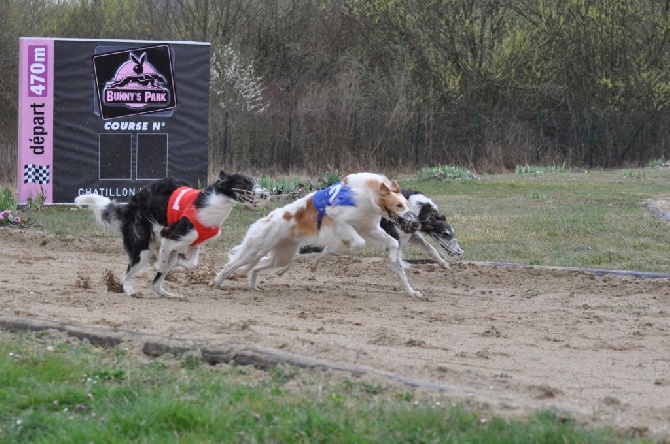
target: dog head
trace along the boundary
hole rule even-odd
[[[418,217],[420,224],[420,231],[430,235],[433,240],[451,256],[461,255],[463,251],[460,247],[455,236],[453,229],[447,221],[446,216],[440,213],[434,203],[427,198],[426,201],[417,203],[420,209]]]
[[[392,222],[402,231],[408,233],[412,233],[416,231],[420,228],[419,220],[416,214],[409,209],[408,201],[401,193],[397,182],[394,180],[388,184],[384,181],[380,182],[377,192],[379,197],[378,201],[384,217]]]
[[[229,174],[222,170],[219,172],[219,178],[214,185],[215,191],[220,194],[226,195],[230,198],[251,208],[259,208],[268,202],[270,196],[267,190],[262,187],[250,176],[243,174]]]

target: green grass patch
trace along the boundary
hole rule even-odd
[[[670,258],[667,254],[668,223],[653,215],[645,205],[647,200],[659,196],[670,196],[670,169],[632,170],[635,175],[623,174],[621,170],[586,172],[560,172],[537,175],[527,174],[485,175],[478,181],[441,181],[419,180],[407,181],[402,184],[424,192],[436,202],[454,228],[460,245],[465,251],[463,260],[510,262],[540,265],[616,269],[670,273]],[[412,258],[415,250],[405,256]]]
[[[654,159],[650,160],[648,166],[652,168],[670,168],[670,160],[667,160],[663,158],[659,159]]]
[[[565,166],[558,166],[554,165],[550,166],[532,166],[527,165],[523,166],[516,166],[515,170],[515,174],[541,174],[562,172],[566,172]]]
[[[11,190],[7,188],[0,189],[0,211],[8,210],[14,212],[17,208],[17,202],[16,198]]]
[[[418,175],[419,180],[478,180],[479,176],[467,169],[459,166],[442,165],[437,167],[426,167],[421,169]]]
[[[409,179],[400,181],[400,185],[424,192],[436,202],[454,228],[460,245],[464,250],[463,260],[507,262],[554,266],[587,267],[670,273],[670,258],[667,254],[667,222],[655,217],[645,205],[649,198],[670,195],[670,169],[631,170],[634,175],[622,170],[533,174],[484,175],[478,180],[456,180]],[[29,217],[35,225],[50,232],[81,237],[119,237],[97,227],[89,210],[72,207],[48,207],[22,212],[22,217]],[[236,208],[222,228],[222,236],[208,248],[229,249],[240,242],[252,222],[268,214],[275,206],[286,204],[281,199],[260,210],[252,210],[242,206]],[[405,251],[406,259],[425,258],[424,252],[410,246]],[[365,248],[360,255],[381,255],[378,249]]]
[[[402,442],[481,442],[516,443],[533,442],[608,443],[627,442],[610,430],[587,430],[562,413],[544,411],[525,419],[512,420],[492,417],[436,396],[408,396],[405,390],[372,382],[347,379],[345,374],[339,383],[328,373],[277,367],[266,372],[232,366],[183,365],[185,359],[167,357],[148,360],[124,349],[102,349],[83,344],[66,344],[46,333],[14,335],[0,333],[0,442],[45,443],[93,442],[98,443],[141,442],[153,443],[250,442],[286,443],[300,442],[375,443]]]
[[[280,195],[285,194],[290,196],[294,196],[300,193],[305,193],[328,187],[338,182],[341,178],[339,173],[336,169],[335,171],[326,171],[322,173],[315,178],[287,177],[279,177],[263,176],[258,179],[258,183],[264,188],[274,195]]]

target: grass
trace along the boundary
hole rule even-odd
[[[2,188],[0,191],[0,211],[7,210],[14,212],[17,208],[17,202],[16,198],[12,192],[9,188]]]
[[[649,162],[648,166],[654,168],[666,168],[670,167],[670,160],[667,160],[663,158],[659,159],[653,159]]]
[[[263,176],[258,179],[258,183],[272,194],[275,195],[285,194],[295,196],[300,195],[335,184],[340,178],[340,173],[336,170],[328,170],[323,172],[315,179],[308,179],[297,177],[279,177]]]
[[[515,171],[516,174],[540,174],[562,172],[567,172],[565,166],[558,166],[554,165],[550,166],[532,166],[527,165],[523,166],[516,166]]]
[[[467,169],[459,166],[442,165],[437,167],[425,167],[421,169],[418,175],[420,179],[441,180],[475,180],[479,179],[479,176]]]
[[[411,395],[405,390],[333,375],[325,372],[276,367],[267,372],[227,365],[213,367],[193,359],[166,357],[147,360],[124,348],[101,349],[82,343],[66,343],[47,332],[16,335],[0,332],[0,442],[45,443],[93,442],[98,443],[136,442],[154,443],[251,442],[284,443],[307,442],[368,443],[408,442],[587,443],[629,442],[606,429],[589,430],[576,424],[569,416],[545,410],[525,419],[514,420],[491,417],[440,397],[421,394]]]
[[[649,168],[640,170],[576,172],[558,172],[539,174],[486,175],[476,180],[441,180],[414,178],[400,180],[401,185],[424,192],[438,204],[454,228],[460,245],[465,252],[462,260],[526,263],[536,265],[616,269],[670,273],[670,258],[667,254],[667,223],[653,215],[645,206],[646,200],[655,196],[669,195],[670,169]],[[104,237],[113,235],[96,227],[89,211],[70,207],[45,207],[25,214],[47,231],[84,237]],[[213,244],[214,248],[229,249],[241,240],[250,224],[272,210],[271,205],[259,211],[238,207],[225,224],[221,238]],[[404,255],[409,259],[425,257],[420,250],[410,247]],[[378,250],[370,248],[362,251],[362,255],[381,254]]]
[[[455,231],[461,247],[465,250],[464,259],[479,261],[514,262],[538,265],[616,269],[670,273],[670,258],[666,254],[668,224],[655,216],[644,206],[648,198],[670,195],[670,169],[629,170],[634,174],[620,171],[568,172],[545,173],[540,175],[513,174],[484,176],[478,181],[406,181],[404,185],[420,190],[432,197],[446,214]]]

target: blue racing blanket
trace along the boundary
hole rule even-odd
[[[315,193],[313,197],[313,203],[318,212],[318,221],[320,225],[323,216],[325,215],[327,206],[356,206],[355,196],[351,189],[339,182]]]

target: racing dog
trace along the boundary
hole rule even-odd
[[[422,234],[428,235],[450,256],[460,256],[463,252],[455,237],[453,229],[447,221],[445,215],[440,212],[436,204],[421,192],[401,188],[401,192],[408,201],[409,209],[418,216],[419,224],[419,229],[415,231],[405,232],[388,219],[382,218],[380,222],[381,228],[388,234],[399,241],[401,248],[410,242],[420,247],[425,251],[438,263],[444,268],[448,268],[449,264],[431,244],[425,240]],[[321,254],[324,246],[317,245],[306,245],[300,248],[300,255],[311,257],[314,253]],[[285,273],[288,267],[278,271],[278,275]]]
[[[249,286],[257,290],[257,278],[260,271],[269,268],[287,267],[293,261],[301,246],[311,243],[315,243],[324,247],[318,257],[330,253],[350,253],[369,242],[386,249],[390,267],[397,275],[407,295],[420,297],[421,293],[413,289],[407,279],[401,261],[399,242],[380,228],[380,220],[385,217],[397,224],[405,231],[414,231],[419,228],[418,217],[408,209],[407,200],[401,193],[397,183],[382,175],[370,173],[356,173],[345,176],[340,182],[325,189],[311,193],[283,207],[275,209],[267,216],[256,221],[249,228],[241,244],[229,251],[229,262],[216,276],[214,284],[220,287],[225,279],[237,270],[249,273]]]
[[[422,233],[428,235],[450,256],[460,256],[463,252],[456,239],[453,229],[447,221],[445,215],[441,213],[435,203],[421,192],[402,188],[401,192],[408,201],[410,210],[418,215],[420,227],[417,231],[409,233],[397,229],[395,225],[384,219],[381,220],[381,227],[390,235],[399,240],[401,246],[406,245],[409,241],[419,246],[444,268],[448,268],[449,264],[432,245],[423,238]]]
[[[229,174],[221,171],[216,182],[201,190],[191,188],[184,182],[166,178],[140,190],[137,194],[131,197],[126,206],[101,195],[91,194],[80,195],[74,200],[77,205],[88,205],[100,225],[121,233],[128,260],[127,270],[122,277],[123,291],[129,295],[135,295],[131,280],[151,263],[157,272],[152,283],[153,290],[162,297],[179,298],[162,287],[166,274],[178,264],[190,269],[197,266],[201,245],[218,237],[221,227],[237,203],[256,206],[268,197],[267,192],[249,176],[242,174]]]

